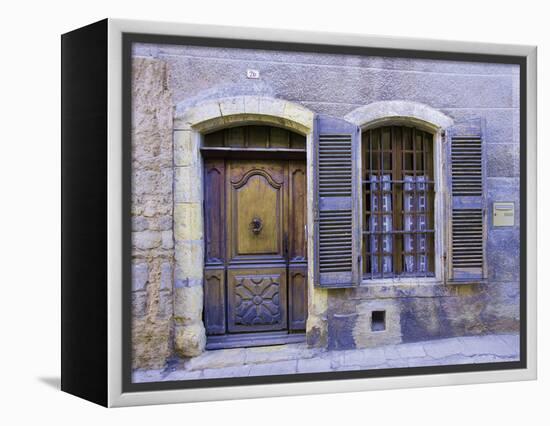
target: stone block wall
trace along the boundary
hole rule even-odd
[[[134,294],[136,317],[134,332],[138,338],[135,348],[139,364],[153,359],[153,351],[159,361],[171,350],[168,316],[161,315],[161,294],[170,295],[171,287],[161,289],[162,273],[172,267],[171,229],[172,201],[172,174],[178,180],[189,180],[188,173],[200,173],[187,163],[198,160],[185,157],[185,147],[176,149],[176,168],[172,169],[171,111],[176,105],[182,110],[206,100],[251,95],[283,99],[303,106],[314,112],[343,117],[358,108],[374,102],[400,100],[423,103],[455,120],[484,116],[486,123],[488,209],[496,201],[512,201],[516,204],[515,227],[494,229],[489,215],[487,248],[488,258],[488,283],[483,285],[449,286],[441,283],[416,285],[408,283],[368,286],[346,290],[317,290],[309,297],[322,299],[323,313],[315,318],[318,336],[307,336],[332,348],[361,347],[460,335],[518,331],[519,322],[519,67],[513,65],[406,59],[256,50],[139,44],[134,47],[134,97],[137,113],[134,124],[136,178],[134,211],[136,290]],[[385,310],[387,325],[386,332],[371,331],[372,310]],[[202,296],[196,294],[188,281],[174,284],[198,303]],[[200,195],[179,193],[176,185],[176,203],[194,203]],[[246,69],[260,70],[260,79],[247,79]],[[195,221],[192,211],[181,206],[181,214],[189,216],[189,224]],[[188,133],[176,133],[178,140],[184,141]],[[186,229],[181,232],[191,236],[193,230]]]
[[[173,106],[170,91],[167,86],[168,72],[166,62],[149,58],[134,58],[132,69],[132,96],[133,110],[132,133],[132,320],[133,366],[145,368],[161,367],[172,353],[173,284],[174,247],[173,238],[173,165],[172,130]]]

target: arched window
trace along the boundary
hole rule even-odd
[[[434,260],[434,160],[433,135],[416,127],[406,126],[384,126],[366,130],[362,136],[362,185],[363,207],[363,277],[367,279],[400,277],[433,277],[435,273]]]

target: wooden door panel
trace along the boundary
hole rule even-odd
[[[204,312],[204,319],[206,331],[209,335],[224,334],[226,329],[225,316],[226,318],[225,305],[225,268],[219,269],[205,269],[204,292],[205,309]]]
[[[288,274],[289,276],[289,329],[293,331],[298,331],[305,330],[307,317],[307,266],[303,267],[291,267]]]
[[[207,264],[222,263],[224,258],[225,245],[224,243],[225,237],[224,233],[225,229],[225,161],[222,159],[210,159],[205,162],[204,168],[205,170],[204,176],[205,226],[205,238],[206,246],[205,255]]]
[[[280,250],[277,237],[281,234],[281,201],[282,196],[281,185],[272,186],[267,177],[262,174],[254,174],[247,179],[243,186],[235,190],[234,209],[235,209],[237,229],[235,231],[238,255],[269,254],[277,254]]]
[[[287,293],[286,268],[275,268],[263,269],[228,269],[228,314],[227,323],[229,332],[264,331],[281,330],[287,328]]]
[[[289,262],[304,262],[307,258],[307,243],[306,226],[307,222],[306,211],[306,200],[307,196],[306,187],[306,164],[301,161],[290,161],[289,165],[289,208],[290,212],[289,217]]]
[[[228,199],[228,216],[227,224],[229,236],[228,247],[228,262],[249,263],[255,263],[279,261],[284,262],[284,248],[283,243],[286,230],[287,205],[286,196],[286,178],[285,174],[287,165],[283,162],[269,161],[234,161],[229,164]]]

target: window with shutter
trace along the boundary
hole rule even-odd
[[[483,142],[484,130],[484,122],[480,118],[456,124],[447,131],[448,160],[447,165],[449,181],[450,205],[450,239],[448,249],[448,281],[453,282],[475,282],[484,279],[486,275],[485,257],[486,253],[486,228],[485,163],[485,147]]]
[[[358,222],[359,224],[357,188],[357,158],[359,129],[356,125],[337,118],[320,115],[316,117],[314,149],[314,192],[316,200],[314,211],[315,239],[315,284],[321,287],[350,287],[358,284],[359,251]]]

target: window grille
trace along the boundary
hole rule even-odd
[[[425,277],[434,276],[434,212],[433,135],[413,127],[397,126],[386,126],[366,131],[363,135],[363,201],[364,211],[363,250],[363,277],[367,279],[407,276],[414,277]]]

